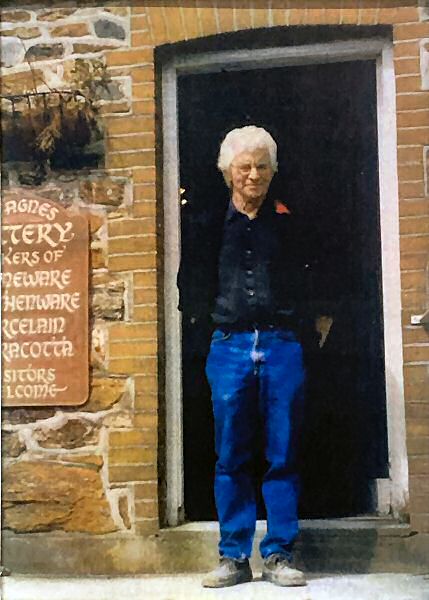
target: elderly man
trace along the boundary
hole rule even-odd
[[[215,260],[203,265],[203,270],[197,278],[202,284],[199,294],[206,299],[204,306],[211,306],[211,316],[215,327],[206,364],[206,373],[211,388],[215,427],[215,447],[217,458],[215,473],[215,498],[220,527],[219,566],[202,580],[205,587],[225,587],[252,580],[249,562],[256,523],[256,505],[252,464],[255,448],[262,439],[268,467],[263,478],[262,493],[267,515],[267,532],[259,547],[264,562],[263,579],[282,586],[306,585],[303,573],[290,567],[293,544],[298,532],[297,510],[299,487],[297,468],[297,452],[301,431],[305,376],[302,344],[309,319],[308,265],[302,264],[297,249],[298,234],[293,217],[284,205],[275,204],[266,198],[272,178],[277,169],[277,145],[268,132],[254,125],[229,131],[221,145],[218,165],[230,190],[230,201],[217,242],[210,247]],[[178,280],[182,306],[187,303],[182,264]]]

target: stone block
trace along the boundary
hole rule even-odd
[[[112,532],[118,530],[111,517],[110,508],[105,496],[100,473],[92,468],[63,464],[56,462],[20,461],[4,466],[4,527],[19,532],[29,532],[59,530],[70,532],[83,532],[99,534]]]
[[[129,15],[129,10],[126,6],[122,7],[118,6],[119,7],[103,7],[104,11],[112,14],[119,17],[125,17]]]
[[[107,267],[107,257],[105,252],[103,248],[97,243],[93,243],[91,247],[91,257],[90,261],[92,269],[99,269]]]
[[[8,37],[13,36],[17,37],[21,39],[31,39],[39,37],[41,34],[40,29],[36,27],[20,27],[15,29],[5,30],[1,32],[1,37]]]
[[[82,181],[80,187],[80,196],[83,201],[89,204],[97,204],[111,206],[119,206],[124,201],[125,193],[125,180],[114,180],[107,177],[97,179]]]
[[[43,84],[43,72],[39,69],[33,69],[34,72],[26,71],[14,74],[4,74],[2,77],[2,91],[6,94],[16,94],[23,93],[27,91],[37,89],[38,86]]]
[[[123,280],[114,278],[110,278],[104,285],[94,287],[92,297],[92,313],[95,318],[110,320],[119,320],[123,318],[124,312],[124,301],[125,285]]]
[[[64,53],[64,47],[60,42],[55,44],[38,44],[29,48],[25,54],[26,60],[30,61],[42,61],[52,59],[58,59],[63,57]]]
[[[90,32],[87,23],[71,23],[65,25],[57,26],[51,30],[51,37],[82,37],[90,34]]]
[[[60,9],[49,9],[37,12],[37,19],[40,21],[54,21],[58,20],[63,19],[70,16],[76,12],[76,8],[64,8]]]
[[[90,395],[88,401],[81,408],[82,411],[93,412],[102,411],[110,409],[122,399],[126,390],[126,378],[100,377],[92,379]]]
[[[126,528],[129,529],[131,528],[131,522],[129,514],[128,498],[124,495],[123,495],[119,497],[118,502],[118,507],[119,513]]]
[[[2,411],[2,419],[5,424],[15,425],[32,423],[41,420],[47,419],[53,417],[55,414],[55,410],[50,408],[39,407],[37,408],[4,408]]]
[[[79,54],[96,53],[107,50],[111,50],[114,46],[107,44],[75,43],[77,44],[73,44],[73,53]]]
[[[94,23],[94,27],[96,35],[100,38],[112,38],[120,40],[125,40],[126,36],[126,32],[124,27],[115,22],[108,19],[99,19]]]
[[[19,439],[19,434],[15,432],[3,431],[2,434],[2,448],[1,448],[3,456],[7,458],[16,458],[26,450],[26,445]]]
[[[1,39],[1,66],[6,68],[13,67],[17,65],[22,62],[26,53],[23,45],[21,41],[18,37],[7,37]]]
[[[91,445],[97,444],[99,437],[99,427],[91,421],[87,419],[70,419],[56,429],[43,427],[44,428],[36,428],[34,432],[34,438],[42,448],[52,449],[57,448],[71,449]]]
[[[10,11],[2,12],[1,17],[2,22],[25,22],[31,20],[31,14],[27,11],[17,10],[15,11]]]

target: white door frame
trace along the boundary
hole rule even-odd
[[[402,346],[398,187],[397,170],[396,111],[395,83],[392,42],[386,38],[374,39],[304,45],[296,47],[277,47],[263,49],[196,53],[174,57],[162,66],[163,151],[163,173],[165,229],[164,235],[166,358],[167,522],[170,527],[183,523],[184,509],[181,361],[181,316],[177,308],[178,298],[176,279],[180,256],[180,223],[177,82],[178,74],[217,72],[224,68],[234,70],[376,59],[380,209],[384,332],[388,442],[390,483],[387,491],[393,515],[398,515],[408,502],[408,465],[406,445]],[[386,488],[382,486],[385,503]]]

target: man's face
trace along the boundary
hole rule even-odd
[[[268,150],[264,148],[260,148],[252,151],[245,151],[235,156],[231,164],[230,171],[232,192],[238,193],[246,201],[254,202],[261,199],[264,199],[268,191],[274,173],[272,168]]]

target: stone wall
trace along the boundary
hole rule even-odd
[[[202,1],[162,2],[143,1],[117,6],[105,5],[77,7],[71,1],[60,8],[36,8],[30,3],[2,10],[3,73],[2,94],[70,88],[73,70],[79,58],[91,65],[100,60],[114,85],[98,102],[105,133],[105,164],[102,170],[76,173],[51,173],[36,193],[73,204],[90,216],[92,235],[92,388],[89,403],[77,409],[10,409],[3,411],[5,527],[18,532],[38,532],[55,529],[86,533],[92,549],[101,548],[93,572],[155,569],[151,550],[143,561],[129,554],[130,546],[107,546],[106,533],[139,544],[142,535],[157,533],[163,514],[158,501],[164,477],[158,431],[158,417],[162,399],[158,375],[162,370],[162,347],[159,336],[162,326],[162,300],[158,290],[157,275],[162,273],[162,254],[156,255],[162,229],[162,198],[156,202],[154,49],[159,45],[245,29],[303,25],[393,25],[397,112],[405,387],[410,478],[410,511],[412,531],[429,534],[428,490],[429,460],[429,407],[427,389],[429,350],[427,332],[410,326],[410,315],[423,313],[427,306],[426,272],[429,248],[428,157],[429,137],[429,96],[427,78],[429,27],[427,3],[414,1],[289,1],[209,2]],[[84,542],[68,533],[73,543],[76,573],[84,570],[78,563]],[[19,542],[15,536],[8,547],[10,557],[18,556]],[[11,186],[19,183],[12,173]],[[93,533],[100,534],[96,546]]]
[[[2,10],[2,95],[71,90],[76,86],[76,71],[80,69],[91,75],[102,68],[104,80],[95,90],[94,98],[101,125],[112,124],[113,132],[105,131],[106,168],[56,171],[47,169],[47,174],[35,185],[35,163],[5,163],[3,171],[4,190],[33,191],[88,217],[91,237],[90,317],[91,321],[91,390],[88,402],[76,408],[28,408],[3,410],[3,490],[4,528],[16,532],[68,531],[93,534],[122,533],[133,535],[139,529],[158,529],[157,491],[156,378],[155,362],[157,325],[156,320],[155,221],[152,189],[144,181],[154,181],[153,153],[148,153],[139,172],[141,183],[133,187],[132,170],[122,168],[122,151],[133,144],[140,150],[142,137],[123,137],[121,121],[112,118],[117,115],[131,115],[132,83],[130,75],[109,70],[107,50],[130,46],[131,9],[126,7],[76,8],[69,3],[68,7],[43,9],[24,8]],[[122,356],[147,355],[148,370],[138,370],[140,377],[136,378],[131,369],[124,368]],[[135,273],[132,265],[125,265],[124,252],[133,262],[136,249],[140,250]],[[144,98],[139,113],[146,113]],[[152,144],[154,135],[143,134]],[[2,106],[10,112],[10,104]]]

